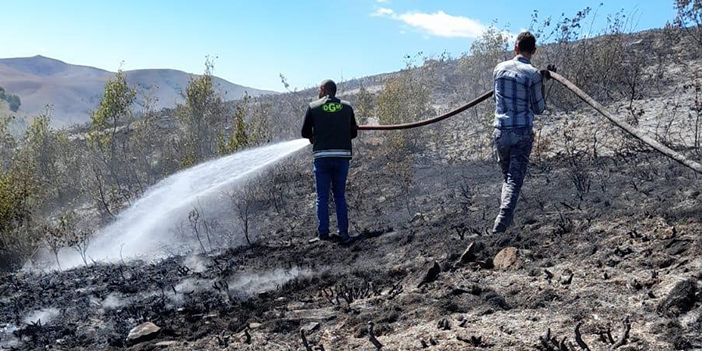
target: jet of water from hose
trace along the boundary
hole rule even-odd
[[[298,139],[243,151],[204,163],[176,173],[152,186],[146,193],[129,207],[118,215],[115,221],[100,230],[98,234],[90,243],[86,254],[91,260],[113,262],[129,257],[152,258],[163,255],[164,247],[173,247],[177,239],[173,230],[201,200],[214,198],[243,184],[247,178],[262,171],[267,167],[280,161],[309,144],[306,139]],[[60,257],[62,267],[69,268],[82,264],[82,258],[76,253],[65,249]]]

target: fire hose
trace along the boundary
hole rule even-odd
[[[698,173],[702,174],[702,164],[691,160],[682,154],[662,144],[608,111],[605,107],[584,92],[571,82],[559,74],[549,70],[550,77],[564,86],[622,130],[659,152],[681,164],[688,167]],[[358,130],[398,130],[414,128],[435,123],[456,115],[470,108],[475,106],[491,97],[495,91],[491,90],[483,94],[471,101],[455,109],[444,114],[420,121],[400,124],[386,125],[364,125],[358,126]]]

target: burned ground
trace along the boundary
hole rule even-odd
[[[375,349],[369,338],[369,322],[374,322],[374,335],[385,349],[434,349],[557,350],[563,337],[567,350],[577,350],[574,329],[578,324],[582,339],[592,350],[607,349],[623,335],[625,317],[631,325],[622,350],[673,350],[702,348],[700,307],[702,180],[689,170],[653,153],[637,153],[623,162],[615,157],[601,157],[584,165],[591,174],[606,171],[606,180],[595,178],[590,191],[579,199],[567,161],[555,156],[532,166],[519,207],[520,218],[513,229],[502,235],[485,234],[498,205],[499,171],[489,160],[418,167],[412,213],[407,211],[391,182],[372,173],[382,160],[370,158],[374,146],[363,144],[351,172],[352,221],[361,240],[346,248],[329,242],[307,243],[314,230],[310,170],[305,157],[300,157],[300,177],[289,177],[288,195],[304,206],[286,217],[272,212],[255,245],[206,255],[183,255],[155,262],[132,261],[121,264],[102,264],[56,273],[23,272],[4,276],[1,285],[2,347],[22,349],[160,349],[236,349],[269,350],[304,349],[299,329],[304,328],[311,349]],[[148,320],[161,328],[155,339],[130,345],[125,341],[130,329]],[[504,269],[494,268],[493,257],[505,247],[516,247],[515,262]],[[469,242],[475,242],[475,255],[465,264],[456,263]],[[441,271],[423,284],[421,280],[436,262]]]

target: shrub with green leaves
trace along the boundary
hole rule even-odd
[[[422,77],[421,72],[408,65],[407,69],[403,70],[398,76],[388,81],[385,88],[378,96],[376,110],[380,124],[398,124],[413,121],[424,118],[431,112],[430,105],[430,92]],[[384,134],[384,143],[387,171],[404,195],[404,201],[407,211],[411,215],[411,202],[410,193],[414,176],[413,153],[421,144],[421,136],[422,130],[409,130],[391,131]]]
[[[0,172],[0,253],[8,254],[12,257],[26,259],[32,256],[39,244],[33,225],[34,214],[39,200],[37,195],[38,191],[37,185],[34,181],[34,169],[31,163],[19,158],[9,170]]]
[[[4,88],[0,87],[0,100],[6,101],[8,104],[9,108],[12,112],[16,112],[18,111],[20,106],[21,106],[21,100],[19,96],[12,94],[7,93]]]
[[[179,138],[181,153],[181,167],[187,167],[201,162],[217,154],[219,143],[217,136],[221,134],[221,128],[223,124],[223,120],[228,111],[226,105],[215,89],[212,71],[213,63],[208,59],[205,65],[205,72],[200,76],[191,78],[184,96],[185,104],[178,107],[176,116],[180,124]]]

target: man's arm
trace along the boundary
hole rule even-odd
[[[354,109],[351,109],[350,128],[350,133],[351,139],[353,139],[357,137],[358,131],[358,127],[357,122],[355,118],[355,114],[353,110]]]
[[[552,78],[550,73],[553,72],[557,72],[557,68],[556,65],[550,64],[547,67],[546,71],[542,73],[542,92],[544,100],[547,100],[547,91],[549,91],[545,89],[545,83]]]
[[[533,113],[538,115],[543,113],[546,106],[544,94],[544,80],[541,74],[535,74],[534,77],[537,81],[532,83],[531,88],[531,95],[530,99],[531,105],[531,109]]]
[[[544,103],[543,105],[543,109],[539,110],[542,112],[535,113],[536,109],[533,109],[534,113],[538,114],[542,113],[545,108],[545,103],[547,96],[547,91],[545,88],[545,82],[552,78],[550,72],[557,72],[557,69],[555,65],[551,64],[547,65],[547,69],[539,71],[539,77],[541,82],[540,85],[540,93],[542,99]],[[532,100],[532,104],[533,102],[535,100]]]
[[[313,122],[311,110],[308,106],[308,108],[305,115],[301,132],[301,136],[310,140],[311,144],[312,143],[314,139],[313,128]]]

